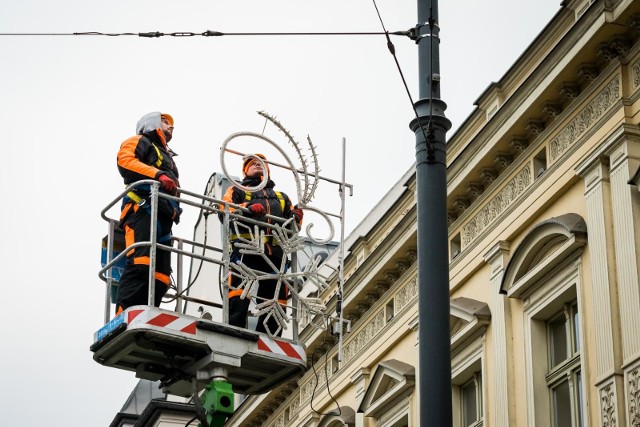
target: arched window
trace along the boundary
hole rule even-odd
[[[523,301],[526,380],[528,416],[528,425],[544,427],[559,426],[582,426],[584,422],[583,381],[583,370],[581,354],[583,340],[580,316],[582,303],[581,288],[581,262],[583,249],[587,241],[587,231],[585,221],[578,214],[568,214],[539,223],[529,231],[513,255],[506,268],[501,287],[501,292],[512,298],[517,298]]]
[[[354,427],[355,425],[355,411],[351,407],[345,406],[341,406],[338,410],[333,410],[332,413],[328,414],[323,417],[317,427],[341,427],[345,426]]]

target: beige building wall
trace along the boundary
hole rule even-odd
[[[480,96],[476,110],[448,140],[448,184],[453,410],[455,426],[640,426],[640,224],[640,191],[628,183],[640,166],[640,1],[569,0],[512,67]],[[303,323],[301,337],[307,347],[309,370],[301,377],[265,395],[247,397],[227,424],[234,426],[333,426],[384,427],[416,426],[419,419],[417,305],[415,175],[409,170],[347,241],[343,314],[352,323],[340,346],[338,336]],[[333,274],[329,288],[320,296],[331,312],[335,311],[338,276]]]

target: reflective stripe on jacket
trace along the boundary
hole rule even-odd
[[[264,207],[267,214],[285,219],[291,218],[293,206],[290,199],[285,193],[273,190],[275,185],[270,179],[264,189],[253,192],[246,192],[233,186],[229,187],[221,200],[245,207],[258,203]],[[256,187],[260,182],[259,178],[247,178],[241,183],[245,186]],[[271,219],[264,219],[264,222],[271,223]],[[235,209],[231,207],[228,208],[232,213]],[[219,205],[220,209],[224,209],[224,205]],[[223,219],[222,214],[220,214],[220,219]],[[263,230],[267,227],[261,227]]]
[[[118,153],[117,160],[118,169],[126,185],[145,179],[157,179],[161,174],[165,174],[172,179],[179,185],[179,175],[177,167],[173,159],[174,153],[167,147],[163,135],[161,138],[161,132],[158,128],[157,130],[129,138],[123,142]]]

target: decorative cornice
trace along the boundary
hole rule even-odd
[[[560,88],[560,92],[563,96],[568,102],[572,102],[574,100],[578,97],[580,93],[580,89],[578,85],[573,83],[564,83],[561,89]]]
[[[562,111],[562,109],[558,104],[551,102],[547,101],[544,105],[543,107],[543,111],[548,118],[552,120],[554,120],[558,118]]]
[[[529,146],[529,142],[527,138],[521,137],[514,137],[509,143],[516,154],[516,156],[518,156],[524,152],[528,147]]]
[[[618,35],[612,38],[609,43],[609,47],[617,56],[624,57],[629,53],[631,45],[629,39],[623,36]]]
[[[582,64],[578,71],[578,75],[580,79],[588,84],[593,82],[599,74],[598,67],[593,64]]]
[[[491,184],[496,180],[499,175],[496,169],[492,168],[483,168],[480,172],[480,176],[484,182],[487,186]]]
[[[606,86],[570,123],[561,130],[557,136],[550,141],[549,146],[550,158],[551,162],[555,161],[593,125],[595,121],[604,116],[605,112],[614,105],[616,101],[620,99],[620,81],[618,75],[606,85]]]
[[[526,124],[525,127],[530,134],[532,135],[533,139],[537,138],[539,136],[543,133],[545,129],[545,125],[543,120],[539,119],[529,119]]]
[[[466,187],[466,191],[469,196],[474,200],[480,196],[484,191],[484,186],[481,184],[477,182],[470,182]]]
[[[467,197],[457,196],[453,201],[453,206],[456,210],[456,213],[461,213],[465,211],[470,205],[470,201]]]
[[[503,189],[482,208],[463,228],[461,237],[462,239],[463,249],[480,235],[480,233],[484,230],[499,217],[502,212],[516,200],[533,182],[531,168],[529,163],[524,168],[505,185]]]
[[[513,157],[511,154],[507,153],[498,153],[495,157],[494,161],[497,166],[501,171],[505,169],[509,166],[510,166],[513,161]]]
[[[390,286],[387,281],[380,280],[379,282],[378,280],[374,286],[374,287],[380,294],[384,294],[390,287]]]
[[[409,264],[403,261],[400,260],[395,263],[395,267],[401,276],[405,271],[407,271]]]

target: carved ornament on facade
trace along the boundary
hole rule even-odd
[[[509,141],[509,144],[512,148],[514,152],[518,155],[522,154],[528,147],[529,146],[529,142],[527,138],[521,137],[515,137]]]
[[[531,167],[528,163],[524,168],[505,185],[500,192],[483,207],[463,228],[461,235],[463,248],[469,245],[475,239],[509,206],[533,183],[532,176]]]
[[[379,294],[378,293],[370,292],[365,295],[365,300],[370,306],[374,304],[379,298]]]
[[[331,344],[325,340],[318,348],[318,351],[322,354],[324,354],[330,350],[331,346]]]
[[[356,307],[357,312],[361,314],[361,315],[367,312],[371,305],[365,302],[361,302],[357,304]]]
[[[609,45],[610,49],[614,50],[620,56],[624,57],[629,53],[631,45],[630,41],[626,37],[620,36],[616,36],[610,41]]]
[[[560,90],[561,95],[568,101],[570,102],[574,100],[578,97],[580,93],[580,89],[578,85],[577,84],[569,83],[564,83],[561,89]]]
[[[498,171],[496,169],[492,168],[483,168],[480,172],[480,176],[484,182],[487,186],[491,184],[496,180],[499,175]]]
[[[384,310],[379,310],[357,334],[352,337],[344,347],[343,355],[345,362],[353,358],[361,350],[370,343],[375,336],[384,328],[385,324]]]
[[[628,396],[629,418],[630,425],[635,426],[640,426],[640,367],[636,367],[628,373]]]
[[[311,377],[311,380],[303,384],[300,388],[300,398],[301,402],[305,402],[305,401],[309,400],[313,392],[314,386],[315,388],[316,379],[313,377]]]
[[[636,33],[640,32],[640,14],[634,14],[629,21],[628,25],[631,30]]]
[[[481,183],[475,182],[471,182],[469,183],[468,183],[465,189],[472,199],[477,199],[484,191],[484,187]]]
[[[599,73],[598,67],[592,64],[582,64],[578,70],[578,74],[581,79],[587,83],[591,83],[595,80]]]
[[[374,287],[380,294],[384,294],[390,287],[390,286],[386,281],[378,280],[374,286]]]
[[[552,120],[554,120],[558,118],[562,111],[562,109],[558,104],[551,102],[546,102],[543,107],[543,111],[546,116]]]
[[[610,47],[608,43],[604,43],[599,46],[597,53],[598,55],[604,62],[609,63],[618,56],[618,55],[617,51]]]
[[[457,212],[451,211],[447,211],[447,225],[450,226],[456,221],[458,217]]]
[[[415,278],[410,281],[396,294],[395,299],[394,305],[397,309],[398,313],[400,311],[410,303],[417,297],[417,278]]]
[[[620,85],[619,78],[616,77],[598,94],[592,102],[588,105],[566,126],[562,129],[556,137],[552,139],[549,145],[550,149],[550,157],[552,162],[562,155],[570,146],[592,126],[594,122],[602,117],[605,113],[620,97]]]
[[[392,271],[386,271],[383,275],[384,279],[390,284],[392,284],[396,281],[398,277],[396,273]]]
[[[318,388],[322,386],[326,383],[329,376],[331,376],[331,372],[328,368],[326,361],[320,359],[315,365],[315,375],[310,377],[309,380],[300,387],[300,405],[304,402],[313,397],[314,392],[317,393],[319,392]]]
[[[639,85],[640,87],[640,60],[637,60],[632,66],[632,74],[633,88],[636,89]]]
[[[543,120],[537,119],[529,119],[526,124],[525,127],[530,134],[533,138],[534,139],[543,133],[545,129],[545,125]]]
[[[300,407],[300,400],[297,398],[293,400],[291,406],[291,412],[292,414],[296,414],[298,411]]]
[[[453,206],[459,214],[460,213],[464,212],[470,205],[469,199],[466,197],[459,196],[454,198],[453,202]]]
[[[395,267],[396,269],[400,274],[401,275],[405,272],[406,272],[408,268],[408,264],[402,261],[398,261],[395,263]]]
[[[511,165],[513,161],[513,157],[511,154],[505,153],[501,153],[497,154],[494,160],[499,169],[502,170],[506,169],[509,165]]]
[[[360,318],[361,317],[359,313],[355,311],[351,310],[353,311],[349,311],[345,317],[350,321],[353,323],[357,322]]]
[[[602,417],[601,424],[604,427],[617,427],[616,413],[615,402],[615,397],[612,385],[607,385],[600,390],[601,410]]]
[[[407,258],[411,264],[415,263],[417,260],[417,251],[415,250],[408,250],[406,253]]]

